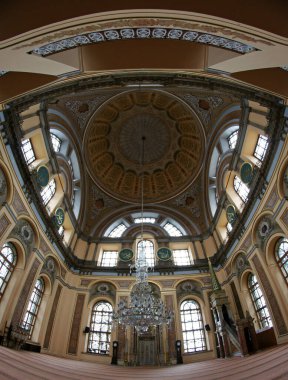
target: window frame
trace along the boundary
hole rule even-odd
[[[250,191],[249,187],[244,184],[240,178],[236,175],[235,174],[233,182],[233,186],[234,190],[236,193],[245,204],[248,200]]]
[[[275,258],[278,266],[287,284],[288,284],[288,239],[284,237],[282,238],[280,238],[277,242],[275,250]],[[281,256],[280,257],[279,252],[280,248],[283,252],[283,255]],[[281,245],[286,245],[287,249],[285,250],[284,246],[282,249]]]
[[[253,156],[262,163],[263,162],[268,149],[269,143],[269,141],[268,136],[263,135],[259,134],[258,137],[256,145],[254,151]],[[264,141],[263,145],[262,142],[262,141]]]
[[[207,351],[207,347],[206,334],[205,330],[202,310],[199,302],[194,299],[189,298],[182,301],[179,308],[181,328],[182,334],[183,345],[183,349],[184,353],[188,354],[200,352]],[[186,309],[185,306],[190,303],[195,308]],[[191,341],[195,342],[191,345]],[[191,349],[191,346],[195,348]],[[198,324],[196,329],[196,325]]]
[[[33,289],[30,295],[26,310],[26,311],[23,318],[21,323],[21,327],[28,333],[28,339],[30,339],[32,335],[35,325],[43,297],[45,289],[45,284],[43,278],[39,277],[36,281]],[[35,309],[33,311],[33,305],[35,305]]]
[[[1,300],[4,294],[10,279],[15,269],[17,262],[17,253],[16,249],[13,244],[9,242],[5,242],[2,247],[0,251],[0,300]],[[7,259],[8,255],[7,253],[6,257],[2,250],[8,250],[8,249],[12,251],[8,254],[13,254],[13,258],[12,262]],[[2,275],[2,270],[5,265],[6,271],[7,269],[6,273],[3,277]]]
[[[101,259],[100,266],[107,267],[116,267],[118,262],[118,254],[119,252],[115,250],[103,250],[101,257]],[[112,253],[114,254],[110,256],[112,257],[105,257],[106,255],[108,256],[108,253]],[[109,262],[107,263],[111,265],[104,265],[103,262],[104,261]],[[113,265],[110,264],[113,263]]]
[[[21,142],[21,149],[26,163],[29,167],[36,159],[36,158],[32,143],[31,144],[31,139],[27,138],[29,139],[23,139]],[[32,154],[30,153],[31,151],[32,153]],[[27,147],[29,148],[26,148]]]
[[[274,326],[273,325],[272,321],[266,301],[261,288],[258,282],[258,280],[256,276],[251,271],[247,278],[247,284],[250,296],[257,318],[258,323],[261,329]]]
[[[101,300],[96,302],[93,306],[91,311],[90,328],[87,345],[87,352],[91,354],[105,355],[109,355],[110,351],[111,339],[112,321],[113,309],[111,303],[105,300]],[[102,311],[97,311],[97,307],[98,309],[102,305],[108,306],[106,310]],[[100,319],[100,328],[96,329],[97,327],[97,317],[101,312]],[[94,342],[98,343],[99,347],[98,349],[92,347]],[[105,317],[105,312],[107,315],[107,321],[103,322],[103,317]],[[103,344],[106,349],[104,350],[100,348]],[[106,340],[101,340],[102,336],[106,337]],[[95,339],[98,337],[100,339]]]
[[[57,153],[60,151],[61,147],[62,141],[58,136],[51,132],[50,133],[51,141],[54,152]]]
[[[190,254],[189,249],[185,248],[183,249],[173,249],[172,252],[174,265],[179,266],[187,266],[192,265],[192,259]],[[175,257],[177,253],[181,252],[179,251],[184,252],[185,250],[185,255],[187,252],[187,262],[185,263],[177,263],[177,261],[181,261],[181,259],[184,260],[185,258],[184,259],[180,257],[180,258]],[[188,262],[189,260],[189,264]]]
[[[234,150],[237,144],[238,137],[239,133],[239,129],[238,129],[234,131],[228,136],[227,135],[227,139],[228,145],[230,150]],[[235,138],[236,134],[237,136],[235,140]],[[231,141],[232,139],[232,143]]]
[[[42,200],[44,206],[48,206],[47,205],[56,193],[56,182],[54,178],[48,183],[48,185],[40,191],[40,193]]]
[[[139,240],[139,242],[137,244],[137,257],[139,260],[140,248],[141,250],[140,244],[143,242],[145,242],[145,251],[147,254],[147,248],[148,250],[148,258],[145,254],[145,257],[146,265],[151,268],[153,268],[155,265],[155,250],[154,243],[149,239],[145,239],[146,238]]]

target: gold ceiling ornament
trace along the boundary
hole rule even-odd
[[[163,91],[140,90],[136,91],[130,91],[112,98],[99,108],[91,118],[86,130],[83,145],[83,149],[88,170],[94,182],[104,191],[115,198],[132,203],[138,203],[140,198],[142,170],[144,185],[144,195],[147,203],[152,203],[162,202],[178,195],[194,182],[202,168],[205,146],[205,139],[202,125],[193,110],[177,97]],[[141,149],[141,136],[145,131],[145,159],[143,165],[139,164],[138,156]]]

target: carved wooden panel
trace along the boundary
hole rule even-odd
[[[62,288],[61,284],[60,286],[59,284],[54,298],[52,307],[46,331],[43,347],[48,349],[50,341],[54,322],[58,304]]]
[[[257,255],[255,255],[252,259],[261,282],[264,290],[266,294],[266,299],[269,303],[273,314],[276,325],[280,335],[284,335],[288,333],[287,328],[282,314],[277,301],[270,283],[264,271],[260,261]]]
[[[34,285],[35,276],[40,264],[40,261],[36,258],[33,263],[26,280],[21,292],[12,318],[11,323],[14,327],[18,326],[20,322],[23,315],[26,304],[32,285],[33,283]]]
[[[84,303],[85,299],[85,295],[83,294],[78,294],[77,297],[72,324],[68,348],[68,353],[71,354],[77,354],[78,341],[81,324],[81,320]]]

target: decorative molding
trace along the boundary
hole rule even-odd
[[[212,118],[212,114],[214,110],[222,105],[223,105],[224,101],[222,97],[218,96],[207,96],[199,97],[201,96],[196,96],[193,94],[185,94],[183,95],[177,95],[179,96],[190,106],[195,110],[200,117],[206,127],[207,127]]]
[[[233,39],[224,37],[219,35],[192,30],[177,28],[157,27],[153,28],[146,26],[145,27],[135,28],[117,28],[95,31],[88,33],[75,35],[68,38],[57,40],[33,49],[30,53],[36,54],[45,57],[60,52],[81,46],[84,46],[118,40],[144,39],[171,40],[180,40],[190,42],[199,43],[221,48],[242,54],[244,54],[259,50],[252,46]],[[53,37],[51,35],[50,40],[51,41]]]
[[[228,277],[231,273],[232,271],[232,262],[231,261],[226,265],[225,270],[227,274]]]
[[[288,230],[288,208],[286,208],[284,212],[282,214],[280,218],[280,219]]]
[[[115,281],[116,284],[121,288],[129,289],[132,283],[135,283],[135,281],[130,280],[132,281],[123,280],[125,281],[117,281],[117,282]]]
[[[35,276],[40,265],[40,261],[36,258],[33,263],[27,277],[17,302],[11,322],[11,324],[15,327],[19,326],[19,325],[21,321],[29,294],[31,290],[32,285],[35,281]]]
[[[61,272],[61,276],[64,280],[65,279],[67,271],[64,267],[61,266],[60,268]]]
[[[55,296],[53,302],[52,307],[49,318],[45,336],[44,341],[43,348],[49,349],[48,348],[49,346],[52,333],[52,330],[54,322],[57,309],[61,292],[62,290],[62,286],[58,284],[58,285]]]
[[[248,235],[242,244],[240,248],[240,250],[244,250],[244,251],[248,252],[248,250],[252,245],[253,241],[252,240],[252,234],[250,233],[248,233]]]
[[[0,238],[2,238],[2,237],[8,228],[11,223],[7,216],[4,214],[0,219]]]
[[[161,287],[168,288],[172,288],[175,282],[175,280],[163,280],[158,282],[163,286]]]
[[[51,251],[45,240],[42,237],[40,240],[40,245],[39,249],[41,250],[46,257],[47,253]]]
[[[93,280],[89,279],[81,279],[81,283],[80,284],[81,286],[88,287]]]
[[[272,189],[264,206],[263,209],[269,209],[273,210],[274,208],[274,207],[279,199],[279,196],[277,190],[277,184],[275,184]]]
[[[24,213],[28,214],[27,208],[25,206],[16,188],[14,188],[14,192],[12,204],[13,207],[16,212],[17,215]]]
[[[109,98],[110,98],[111,94],[107,95],[97,96],[95,98],[81,101],[77,100],[67,100],[65,103],[66,108],[72,112],[77,119],[77,121],[81,129],[83,129],[86,125],[86,123],[91,116],[97,108]]]
[[[72,323],[70,336],[68,348],[68,354],[77,354],[78,342],[80,330],[82,314],[85,299],[85,295],[83,294],[78,294],[77,296],[73,319]]]
[[[266,300],[269,302],[270,306],[270,310],[272,311],[277,327],[280,336],[281,335],[285,335],[288,333],[284,318],[282,314],[270,283],[266,274],[261,264],[259,257],[255,254],[252,259],[259,278],[260,280],[266,295]]]

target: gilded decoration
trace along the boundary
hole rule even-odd
[[[144,169],[144,197],[146,202],[162,202],[180,193],[194,182],[202,166],[204,151],[204,137],[202,128],[193,111],[175,97],[159,91],[137,91],[122,94],[112,99],[94,113],[87,127],[84,142],[86,163],[91,176],[97,185],[105,192],[118,199],[130,202],[139,202],[141,194],[141,185],[142,172]],[[142,166],[140,154],[143,135],[145,139],[144,163]]]
[[[239,40],[244,42],[247,44],[261,44],[268,46],[274,46],[273,42],[258,37],[239,30],[234,30],[230,28],[216,25],[210,25],[206,23],[186,20],[182,19],[178,20],[174,19],[151,17],[142,18],[140,17],[134,18],[129,18],[116,19],[109,21],[101,21],[82,26],[72,27],[72,28],[50,33],[49,35],[42,36],[27,43],[20,44],[14,48],[15,50],[26,47],[31,47],[48,44],[52,41],[56,41],[74,37],[87,33],[100,32],[118,29],[140,28],[145,27],[145,28],[176,29],[185,29],[189,33],[199,31],[220,37],[224,36],[232,40]]]

